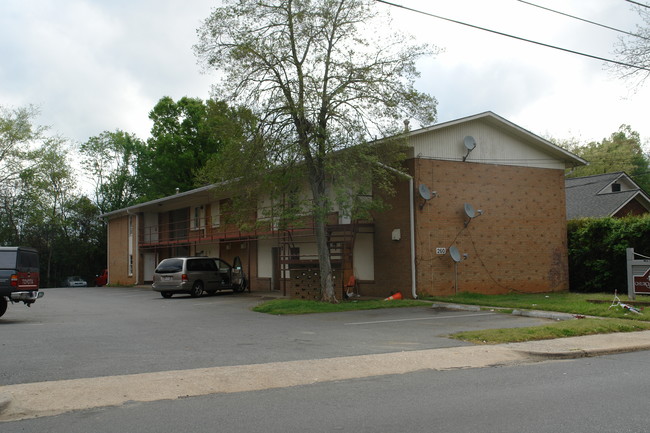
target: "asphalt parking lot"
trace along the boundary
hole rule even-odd
[[[67,288],[45,289],[45,297],[28,309],[21,304],[11,305],[0,321],[1,344],[0,385],[150,372],[299,360],[304,360],[461,346],[468,344],[445,337],[450,333],[472,329],[529,326],[545,323],[547,319],[512,316],[488,311],[468,312],[436,310],[429,307],[392,309],[294,316],[274,316],[252,312],[251,308],[265,299],[266,293],[234,294],[228,292],[197,298],[179,295],[167,300],[146,287],[124,288],[105,287],[101,288]]]

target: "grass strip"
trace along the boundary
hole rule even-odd
[[[293,299],[277,299],[260,304],[253,308],[253,311],[275,315],[291,315],[339,312],[361,310],[368,310],[388,308],[413,307],[430,307],[432,303],[428,301],[412,300],[394,300],[390,301],[378,300],[364,300],[344,301],[334,304],[325,302]]]
[[[436,297],[425,297],[429,300],[443,302],[515,309],[538,310],[568,313],[576,315],[594,316],[638,320],[650,320],[650,308],[641,309],[639,314],[631,312],[619,306],[610,308],[615,295],[603,293],[597,294],[591,293],[587,294],[562,292],[562,293],[529,294],[484,295],[472,293],[460,293],[454,296]],[[599,303],[587,302],[591,299],[598,299],[607,302]],[[621,302],[627,302],[627,296],[619,295]]]
[[[521,328],[492,329],[460,332],[449,336],[452,338],[477,344],[496,344],[551,339],[577,336],[623,332],[632,332],[650,329],[650,322],[634,321],[623,319],[588,319],[562,321],[540,326]]]

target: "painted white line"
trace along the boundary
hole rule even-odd
[[[467,317],[471,317],[491,315],[497,314],[498,313],[488,312],[486,313],[466,314],[449,316],[439,317],[433,317],[411,318],[403,319],[385,320],[377,321],[357,322],[345,323],[345,325],[358,325],[375,324],[386,323],[401,322],[412,321],[433,320],[437,320],[454,318]]]

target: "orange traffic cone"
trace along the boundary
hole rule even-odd
[[[392,295],[387,298],[383,299],[386,301],[393,300],[400,300],[402,299],[402,295],[401,292],[398,292]]]

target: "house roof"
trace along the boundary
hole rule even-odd
[[[169,196],[133,205],[129,207],[117,210],[100,215],[100,217],[111,218],[139,212],[162,212],[176,209],[180,207],[186,207],[194,205],[202,205],[213,201],[217,198],[216,193],[217,188],[225,184],[221,183],[219,184],[213,184],[182,192]]]
[[[622,208],[635,199],[650,211],[650,197],[624,172],[610,173],[583,177],[567,178],[565,182],[567,219],[571,219],[587,217],[602,217],[613,216]],[[612,184],[622,184],[626,186],[619,191],[612,191]]]
[[[576,155],[496,114],[490,111],[485,112],[437,124],[409,132],[409,136],[412,137],[431,132],[453,127],[457,125],[469,123],[475,121],[480,121],[497,130],[503,131],[507,134],[516,138],[521,142],[525,143],[532,148],[544,153],[557,160],[562,161],[567,168],[584,165],[588,165],[587,161]]]
[[[514,137],[560,161],[569,167],[588,164],[585,160],[535,134],[490,111],[473,115],[415,130],[409,132],[408,136],[412,137],[479,120],[487,124],[491,127],[505,132]],[[103,214],[101,217],[110,218],[138,212],[158,212],[196,205],[201,205],[213,201],[219,197],[215,196],[225,184],[223,183],[210,185],[172,195]]]

